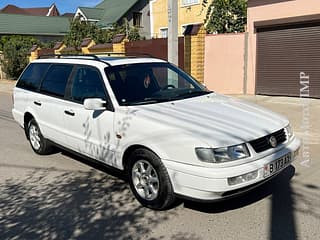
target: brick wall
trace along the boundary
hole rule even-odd
[[[187,34],[185,37],[185,50],[184,54],[185,58],[184,70],[187,72],[196,79],[201,82],[205,81],[204,80],[204,64],[205,42],[205,30],[202,24],[196,31],[195,33]]]

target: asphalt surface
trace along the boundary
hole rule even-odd
[[[320,141],[319,137],[320,127],[320,115],[319,100],[310,100],[312,130],[309,137],[311,160],[305,162],[301,153],[297,161],[274,179],[258,188],[240,197],[219,203],[201,204],[188,201],[182,201],[170,210],[158,212],[141,207],[133,197],[127,184],[118,173],[97,165],[90,163],[62,151],[48,156],[39,156],[33,153],[25,137],[22,129],[12,120],[10,87],[5,90],[0,88],[0,239],[158,239],[271,239],[320,239]],[[288,116],[298,136],[303,138],[306,130],[300,129],[302,107],[299,99],[288,98],[255,97],[239,96]]]

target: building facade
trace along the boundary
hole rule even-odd
[[[150,17],[149,0],[105,0],[95,6],[91,8],[87,7],[79,7],[76,12],[75,17],[80,17],[80,19],[97,24],[100,28],[107,28],[112,27],[112,25],[116,23],[120,25],[123,24],[123,20],[127,19],[129,26],[133,26],[138,29],[141,36],[149,39],[151,35],[150,30]]]
[[[182,36],[187,25],[194,24],[199,24],[203,23],[206,16],[206,14],[209,3],[205,6],[202,5],[203,0],[178,0],[178,35]],[[168,0],[150,0],[150,17],[151,27],[150,31],[153,38],[163,38],[167,37],[168,33]]]

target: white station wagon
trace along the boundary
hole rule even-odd
[[[19,79],[14,90],[14,107],[12,111],[14,118],[24,129],[33,150],[39,154],[48,154],[53,146],[58,146],[85,157],[124,171],[127,175],[133,194],[142,205],[154,209],[165,209],[171,207],[177,196],[189,198],[199,201],[212,201],[227,198],[244,192],[270,179],[291,164],[298,152],[300,142],[293,134],[288,120],[284,117],[258,106],[233,98],[209,91],[190,76],[175,66],[163,60],[151,58],[85,56],[64,56],[36,60],[29,64]]]

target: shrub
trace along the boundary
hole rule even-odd
[[[224,33],[241,32],[245,32],[245,25],[247,21],[247,0],[213,0],[209,6],[207,12],[205,23],[207,32],[210,33]],[[204,4],[209,4],[206,0]]]
[[[3,36],[0,41],[2,47],[4,58],[1,63],[3,70],[10,78],[17,79],[21,73],[28,63],[28,58],[27,60],[28,53],[33,44],[37,44],[37,40],[34,38],[26,36]]]

